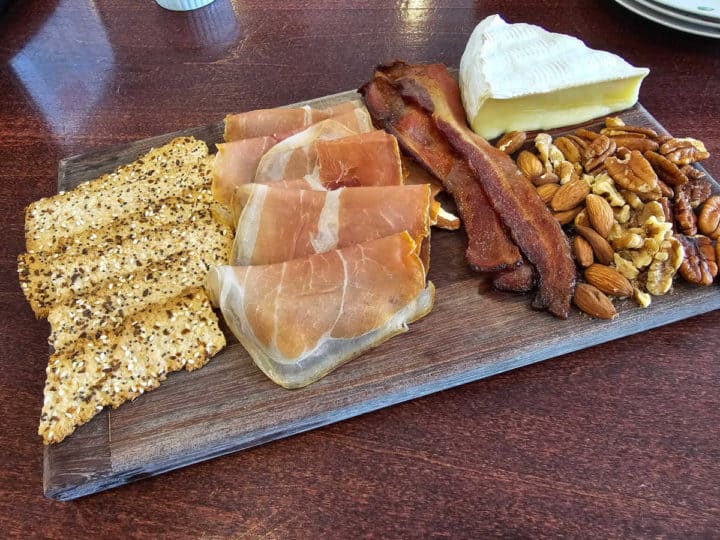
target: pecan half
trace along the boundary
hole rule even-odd
[[[673,213],[675,221],[682,233],[686,235],[693,235],[697,233],[697,218],[691,205],[689,195],[685,189],[679,189],[675,196],[673,207]]]
[[[708,237],[701,235],[690,236],[676,235],[677,239],[683,247],[684,251],[684,257],[679,269],[680,273],[685,280],[691,283],[706,286],[712,283],[717,274],[718,270],[716,255],[712,242]]]
[[[523,131],[511,131],[506,133],[497,141],[496,146],[499,150],[509,155],[513,154],[519,150],[526,140],[527,137],[527,133]]]
[[[609,157],[613,155],[617,148],[615,141],[604,135],[600,135],[589,145],[586,154],[586,160],[584,165],[587,172],[596,171],[600,166],[604,164]]]
[[[674,217],[672,204],[669,198],[665,197],[661,197],[658,201],[662,207],[665,221],[672,224]]]
[[[662,181],[663,180],[658,179],[658,184],[660,188],[662,196],[663,197],[669,198],[673,198],[674,196],[674,191],[669,185]]]
[[[600,134],[583,128],[580,128],[575,131],[575,135],[589,142],[591,142],[600,137]]]
[[[681,165],[685,165],[708,158],[710,155],[702,141],[692,138],[673,138],[661,144],[660,153],[672,162]]]
[[[612,127],[608,126],[600,131],[600,133],[609,136],[622,135],[635,134],[651,139],[656,140],[658,136],[657,132],[650,128],[640,126],[626,125],[621,126],[616,126]]]
[[[567,137],[560,137],[555,139],[554,143],[564,156],[566,160],[572,163],[580,163],[582,159],[584,148],[580,147],[575,141]]]
[[[621,187],[637,194],[644,200],[656,200],[662,196],[661,190],[658,184],[658,178],[652,166],[639,151],[632,151],[626,159],[619,159],[616,157],[610,157],[605,161],[605,165],[609,174],[616,183]]]
[[[706,200],[701,209],[698,219],[698,228],[701,233],[713,239],[717,240],[720,236],[720,196],[715,195]]]
[[[573,142],[578,148],[580,150],[581,158],[585,159],[584,158],[589,146],[589,141],[583,138],[576,135],[567,135],[566,138]]]
[[[622,147],[631,150],[637,150],[641,152],[656,151],[659,147],[658,143],[650,139],[634,134],[625,134],[621,135],[614,135],[610,137],[616,144],[618,148]]]
[[[660,179],[670,185],[675,187],[684,184],[688,183],[688,178],[680,169],[677,165],[673,163],[665,157],[653,151],[644,151],[644,157],[650,162]]]
[[[678,197],[678,193],[681,192],[685,193],[692,208],[696,208],[706,201],[711,195],[712,187],[708,179],[703,177],[697,180],[690,180],[688,183],[676,188],[676,198]]]
[[[696,168],[691,165],[685,165],[680,168],[681,172],[687,176],[691,180],[699,180],[706,177],[706,174],[702,171]]]

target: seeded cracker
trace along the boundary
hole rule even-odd
[[[140,211],[125,215],[98,229],[88,229],[79,234],[58,240],[56,248],[51,251],[34,252],[47,254],[61,252],[65,255],[72,253],[79,257],[86,255],[85,251],[92,247],[103,248],[107,249],[117,244],[120,238],[125,237],[133,233],[137,235],[148,234],[164,225],[181,223],[189,220],[196,215],[199,209],[204,209],[214,202],[209,185],[198,188],[185,189],[174,196],[152,202]]]
[[[217,319],[203,290],[195,287],[163,304],[156,304],[133,317],[127,319],[117,331],[108,333],[95,340],[79,339],[73,349],[52,355],[48,367],[39,432],[46,444],[60,442],[78,426],[87,422],[105,406],[111,405],[115,408],[121,404],[157,387],[169,372],[185,369],[189,371],[202,367],[210,358],[225,346],[225,339],[219,328]]]
[[[73,254],[61,254],[48,256],[44,254],[26,253],[19,257],[18,265],[21,278],[21,287],[37,316],[46,317],[51,307],[76,295],[86,293],[114,278],[142,268],[149,263],[157,262],[182,251],[191,250],[207,256],[217,249],[217,242],[208,240],[218,236],[231,236],[231,229],[215,221],[211,209],[207,207],[186,223],[166,225],[149,234],[138,234],[132,233],[115,246],[108,248],[89,248],[84,256],[78,257]]]
[[[195,252],[183,251],[157,263],[153,263],[130,274],[113,279],[106,285],[87,294],[71,298],[51,309],[48,317],[52,330],[49,342],[57,353],[71,347],[78,338],[92,338],[104,329],[113,329],[122,324],[124,318],[133,316],[153,303],[163,303],[178,294],[187,287],[202,286],[209,267],[227,263],[228,255],[232,242],[232,235],[219,233],[209,237],[203,251],[207,252],[206,256]]]
[[[207,183],[210,176],[207,144],[190,137],[176,139],[164,146],[152,150],[137,160],[95,180],[85,183],[70,191],[36,201],[27,208],[25,224],[26,247],[27,251],[52,251],[64,239],[90,229],[99,229],[116,219],[143,210],[153,202],[175,195],[183,189],[202,186]]]

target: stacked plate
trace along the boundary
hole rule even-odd
[[[668,27],[693,34],[720,39],[720,0],[614,0],[619,4],[643,17]]]

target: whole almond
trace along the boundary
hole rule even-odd
[[[576,285],[573,300],[574,304],[581,310],[591,316],[603,319],[611,319],[615,317],[617,313],[612,303],[606,295],[594,286],[586,283],[580,283]]]
[[[553,215],[558,222],[562,225],[566,225],[572,222],[579,213],[583,210],[583,206],[578,206],[569,210],[558,212],[554,212]]]
[[[572,246],[574,255],[576,260],[579,265],[585,268],[593,264],[594,260],[594,256],[592,246],[581,236],[575,236],[573,240],[573,244]]]
[[[527,137],[526,131],[511,131],[506,133],[497,141],[496,146],[499,150],[509,155],[515,153],[524,143]]]
[[[547,184],[543,184],[537,187],[536,189],[541,198],[545,204],[549,204],[553,197],[555,193],[559,188],[559,184],[549,183]]]
[[[582,203],[590,192],[590,186],[585,180],[579,179],[575,179],[561,186],[557,191],[553,197],[550,204],[551,208],[556,212],[560,212],[572,209],[576,207]]]
[[[602,197],[595,194],[588,194],[585,199],[586,208],[588,219],[593,229],[604,238],[607,238],[614,222],[614,215],[611,205]]]
[[[555,173],[551,172],[546,172],[538,176],[531,179],[532,182],[536,187],[547,184],[559,184],[560,179]]]
[[[629,281],[615,269],[605,265],[594,263],[585,270],[584,275],[587,282],[594,286],[604,293],[619,297],[628,297],[633,295],[633,287]]]
[[[607,241],[594,230],[591,228],[575,224],[575,230],[587,240],[592,247],[596,259],[602,264],[609,265],[613,260],[614,253],[613,249]]]
[[[517,156],[517,164],[518,166],[525,176],[531,179],[538,177],[543,174],[544,170],[543,164],[537,156],[530,151],[524,150]]]

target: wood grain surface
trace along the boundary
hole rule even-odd
[[[1,222],[4,235],[0,271],[2,305],[0,391],[4,410],[0,435],[0,525],[6,537],[203,537],[343,538],[354,537],[654,537],[715,538],[720,527],[719,354],[718,311],[411,401],[313,431],[69,503],[54,502],[42,496],[42,446],[36,431],[47,359],[47,323],[35,321],[18,287],[14,259],[23,249],[23,208],[31,201],[55,192],[58,161],[67,156],[217,121],[227,112],[295,102],[360,86],[377,63],[395,58],[456,64],[470,31],[483,16],[498,12],[511,22],[527,21],[583,38],[592,47],[608,49],[652,70],[641,91],[641,101],[671,132],[703,138],[713,154],[705,166],[717,176],[720,166],[720,48],[718,42],[667,30],[604,0],[502,2],[369,0],[365,2],[275,0],[219,1],[190,14],[168,13],[149,0],[15,1],[0,21],[0,180]],[[493,321],[466,330],[478,336]],[[451,346],[438,337],[438,350]]]

